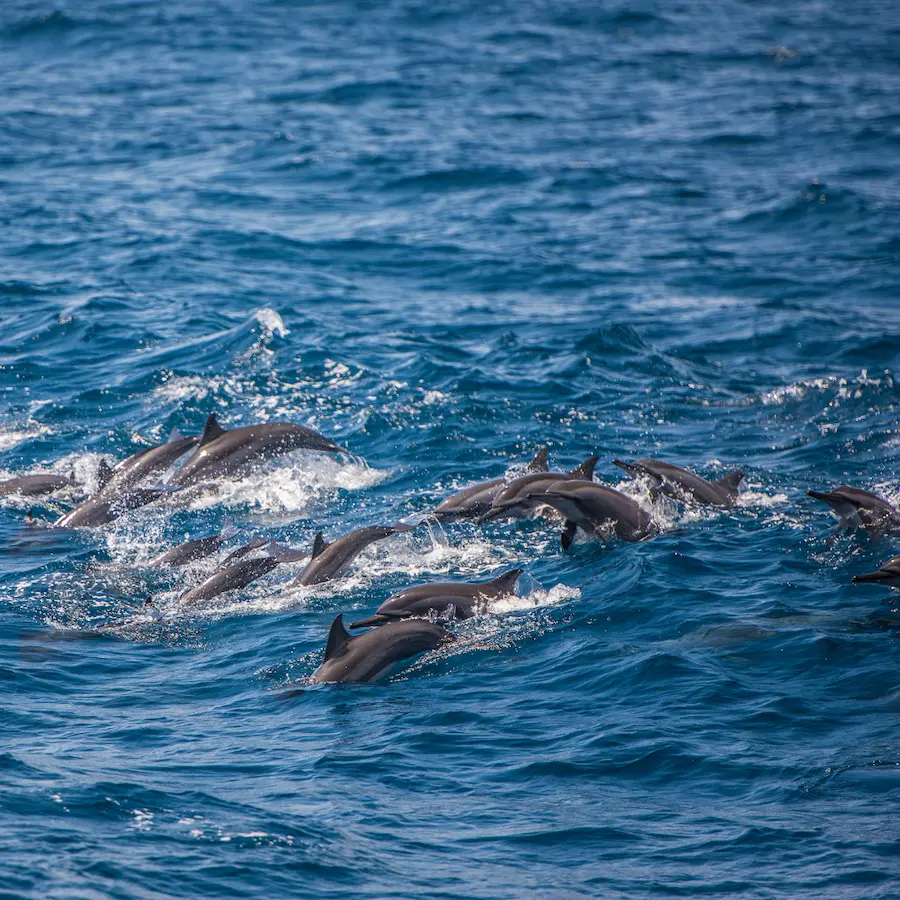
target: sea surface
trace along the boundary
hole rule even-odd
[[[851,483],[900,502],[900,7],[894,2],[389,2],[9,0],[0,12],[0,473],[73,472],[79,486],[45,499],[0,499],[0,899],[72,900],[238,898],[900,898],[900,618],[892,590],[850,582],[900,552],[900,538],[834,534],[834,520],[805,490]],[[297,565],[283,565],[251,587],[184,610],[177,596],[214,569],[218,556],[169,574],[146,568],[154,554],[227,523],[299,548],[363,525],[418,520],[454,489],[521,469],[543,443],[555,468],[598,454],[597,479],[628,491],[651,510],[662,534],[638,545],[581,538],[565,553],[549,520],[423,526],[370,547],[340,582],[290,589]],[[226,427],[283,419],[311,426],[351,449],[350,458],[295,452],[208,496],[167,499],[96,530],[49,527],[97,485],[98,467],[165,440],[172,427],[196,434],[212,411]],[[453,629],[460,639],[373,686],[309,685],[336,613],[361,618],[402,587],[434,579],[482,580],[521,564],[519,593]],[[670,460],[716,478],[739,466],[747,475],[739,506],[723,510],[656,501],[610,462],[647,456]],[[148,597],[168,614],[140,615]]]

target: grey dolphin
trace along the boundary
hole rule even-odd
[[[388,598],[378,609],[376,615],[351,623],[351,629],[381,625],[396,619],[415,617],[425,617],[432,613],[440,614],[449,609],[451,618],[464,619],[473,617],[480,605],[512,592],[522,569],[512,569],[489,581],[473,583],[459,582],[429,583],[408,588]]]
[[[580,465],[569,472],[548,472],[528,474],[513,479],[497,494],[490,509],[476,520],[479,524],[500,517],[507,516],[522,518],[544,505],[541,498],[548,489],[560,482],[574,480],[592,481],[594,468],[599,457],[593,454]]]
[[[875,583],[893,587],[900,586],[900,556],[896,556],[881,566],[879,570],[861,575],[854,576],[852,580],[855,583]]]
[[[495,498],[507,483],[507,478],[500,477],[472,485],[445,498],[433,511],[433,515],[443,521],[477,517],[487,512],[491,507]],[[525,474],[535,474],[548,471],[547,459],[548,447],[542,446],[525,469]]]
[[[830,492],[823,492],[811,490],[807,492],[808,496],[828,504],[838,521],[838,530],[853,530],[861,527],[873,535],[900,529],[900,513],[890,504],[873,493],[846,485],[842,485]]]
[[[220,427],[214,414],[210,414],[196,451],[170,480],[172,484],[186,486],[211,478],[236,477],[246,473],[257,463],[299,449],[307,449],[328,452],[347,452],[344,448],[312,430],[292,423],[278,422],[265,423],[226,430]]]
[[[172,489],[159,487],[151,489],[132,489],[116,497],[92,496],[74,509],[58,518],[54,523],[54,527],[96,527],[113,521],[125,513],[153,502],[171,493]]]
[[[305,558],[309,555],[268,541],[271,551],[267,556],[244,559],[221,568],[198,586],[182,594],[178,601],[181,606],[211,599],[225,592],[245,587],[266,574],[282,563],[294,562]]]
[[[295,586],[300,585],[306,586],[319,584],[343,574],[355,558],[371,543],[395,534],[411,531],[415,526],[399,523],[391,526],[372,526],[356,529],[330,543],[326,543],[320,531],[315,537],[310,562],[291,584]]]
[[[630,497],[610,487],[596,483],[572,480],[558,483],[543,494],[544,502],[558,510],[566,519],[566,525],[561,538],[563,549],[567,549],[573,539],[577,526],[589,534],[603,535],[610,527],[618,538],[627,541],[640,541],[657,533],[658,529],[647,512]]]
[[[265,546],[270,543],[269,539],[257,536],[251,538],[247,543],[236,549],[223,559],[220,564],[220,568],[223,568],[242,558],[251,552]]]
[[[221,532],[202,538],[187,541],[157,556],[148,563],[148,567],[177,567],[185,565],[190,562],[205,558],[218,550],[224,543],[237,535],[242,529],[227,523]]]
[[[743,470],[736,470],[715,481],[710,481],[690,471],[670,463],[647,458],[643,458],[633,462],[627,462],[617,459],[612,460],[613,464],[621,468],[634,478],[649,476],[654,482],[654,492],[663,494],[677,500],[693,502],[706,505],[733,506],[737,500],[739,486],[744,476]]]
[[[36,496],[45,495],[76,484],[74,477],[70,477],[51,474],[35,474],[15,477],[4,481],[0,481],[0,496],[6,496],[16,494],[24,496]]]
[[[397,663],[426,651],[435,649],[453,638],[442,626],[422,620],[402,620],[353,636],[346,631],[340,613],[332,624],[326,645],[324,661],[311,676],[310,681],[320,683],[339,683],[370,682],[388,674]]]
[[[100,488],[95,496],[108,499],[117,496],[133,487],[149,476],[162,474],[175,462],[199,442],[200,436],[183,437],[175,427],[165,443],[140,451],[119,462],[115,467],[111,468],[104,462],[99,470]]]

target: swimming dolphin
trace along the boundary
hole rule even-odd
[[[242,560],[223,567],[196,587],[183,593],[179,598],[179,605],[187,605],[211,599],[225,592],[245,587],[266,574],[282,563],[293,562],[307,558],[308,554],[285,547],[274,542],[268,542],[270,553],[265,556]]]
[[[411,531],[416,526],[399,523],[391,526],[373,526],[356,529],[330,543],[325,542],[321,532],[315,535],[310,562],[292,583],[292,586],[319,584],[343,574],[355,558],[371,543],[395,534]]]
[[[883,565],[876,571],[860,575],[854,576],[852,580],[855,583],[875,583],[895,587],[900,586],[900,555],[891,559]]]
[[[544,493],[557,483],[572,480],[592,481],[594,468],[598,459],[597,455],[592,455],[576,468],[567,473],[561,472],[545,472],[522,475],[512,480],[497,494],[490,509],[476,520],[480,524],[498,517],[509,516],[523,518],[533,511],[545,505],[542,500]]]
[[[126,458],[111,468],[103,461],[99,471],[100,487],[96,495],[109,499],[116,496],[136,485],[147,477],[165,472],[170,466],[199,442],[200,436],[183,437],[175,427],[165,443],[145,449]]]
[[[450,609],[450,618],[465,619],[473,617],[481,605],[512,592],[518,578],[522,573],[523,569],[512,569],[487,582],[471,583],[459,582],[429,583],[408,588],[387,599],[378,609],[376,614],[365,619],[354,622],[350,625],[351,629],[382,625],[393,620],[412,617],[427,617],[430,613],[441,614]]]
[[[62,476],[53,474],[35,474],[15,477],[4,481],[0,481],[0,496],[6,496],[14,494],[25,496],[36,496],[45,495],[67,487],[73,486],[77,483],[73,477]]]
[[[398,662],[438,647],[453,638],[442,626],[422,620],[402,620],[353,636],[346,631],[340,613],[332,624],[326,645],[324,661],[313,674],[310,681],[320,683],[338,683],[371,682],[389,673]]]
[[[615,458],[612,463],[621,468],[634,478],[647,476],[654,481],[653,491],[680,501],[688,501],[706,505],[727,506],[735,505],[738,495],[738,488],[744,476],[743,470],[736,470],[715,481],[710,481],[690,471],[670,463],[644,458],[630,463]]]
[[[217,423],[215,414],[211,414],[208,418],[196,451],[170,480],[171,484],[186,486],[211,478],[236,477],[246,473],[257,463],[299,449],[307,449],[328,452],[347,452],[344,448],[312,430],[292,423],[272,422],[225,430]]]
[[[873,535],[900,529],[900,513],[890,504],[873,493],[845,485],[841,485],[832,492],[807,491],[807,495],[829,505],[833,514],[838,520],[838,530],[853,530],[861,527]]]
[[[54,523],[54,527],[97,527],[115,520],[125,513],[153,502],[173,492],[172,489],[161,487],[149,489],[134,488],[116,497],[92,496],[74,509],[58,518]]]
[[[507,477],[500,477],[472,485],[444,499],[432,512],[435,517],[443,521],[477,517],[485,513],[490,509],[495,498],[507,483]],[[545,445],[538,451],[525,470],[525,474],[534,474],[548,471],[547,459],[548,449]]]
[[[640,541],[657,533],[658,529],[647,512],[630,497],[608,486],[597,483],[574,480],[558,483],[547,490],[543,496],[543,501],[563,514],[566,524],[560,540],[564,550],[571,545],[577,526],[589,534],[605,535],[610,529],[621,539],[627,541]]]
[[[157,556],[148,563],[148,567],[177,567],[185,565],[190,562],[205,558],[218,550],[224,543],[240,533],[242,529],[231,524],[227,524],[221,532],[202,538],[187,541]]]

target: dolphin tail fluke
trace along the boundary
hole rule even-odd
[[[223,542],[231,539],[244,530],[242,526],[238,526],[230,519],[226,519],[226,520],[219,536]]]
[[[570,472],[570,476],[574,479],[582,479],[588,481],[592,481],[594,472],[595,465],[599,458],[597,455],[592,455],[581,464]]]
[[[567,520],[561,533],[560,538],[561,546],[564,551],[569,549],[573,541],[577,531],[577,524],[571,520]]]
[[[520,575],[525,571],[519,568],[515,568],[505,572],[488,582],[488,584],[495,588],[498,594],[511,593]]]
[[[744,470],[736,470],[727,474],[716,482],[731,493],[737,493],[739,486],[744,478]]]
[[[391,617],[378,614],[376,614],[364,619],[356,621],[350,624],[349,629],[356,629],[378,626],[384,624],[389,621],[391,621]]]
[[[215,413],[211,413],[207,419],[198,445],[198,449],[203,447],[227,432],[219,425],[216,418]]]
[[[309,553],[295,549],[272,540],[268,545],[269,553],[279,564],[301,561],[309,558]]]
[[[547,445],[543,445],[537,452],[533,458],[526,467],[525,474],[534,474],[548,472],[548,455],[549,449]]]
[[[343,621],[342,614],[338,614],[334,620],[330,629],[325,650],[325,662],[342,653],[348,644],[352,637],[344,626]]]

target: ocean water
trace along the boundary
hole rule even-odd
[[[0,11],[0,472],[74,471],[80,487],[46,500],[0,499],[0,898],[147,898],[862,898],[900,897],[900,620],[891,590],[849,583],[900,551],[900,539],[834,535],[828,512],[804,493],[846,481],[900,501],[900,51],[900,8],[889,2],[490,3],[11,0]],[[639,545],[581,539],[565,554],[548,521],[426,527],[372,546],[339,583],[290,590],[291,565],[197,610],[178,610],[177,594],[212,570],[214,559],[171,574],[146,569],[155,553],[231,521],[302,548],[314,535],[421,516],[455,488],[522,467],[542,443],[558,468],[599,453],[597,477],[651,503],[644,485],[625,485],[612,457],[659,456],[714,477],[741,466],[747,478],[740,505],[727,511],[652,504],[662,534]],[[96,485],[98,466],[163,440],[173,426],[196,432],[211,411],[227,426],[282,419],[310,425],[352,449],[350,460],[297,452],[208,497],[149,506],[95,531],[43,528]],[[375,686],[308,686],[335,614],[366,615],[395,590],[429,579],[485,579],[515,564],[526,568],[518,596],[455,628],[460,640]],[[138,614],[148,596],[170,611],[161,622]]]

